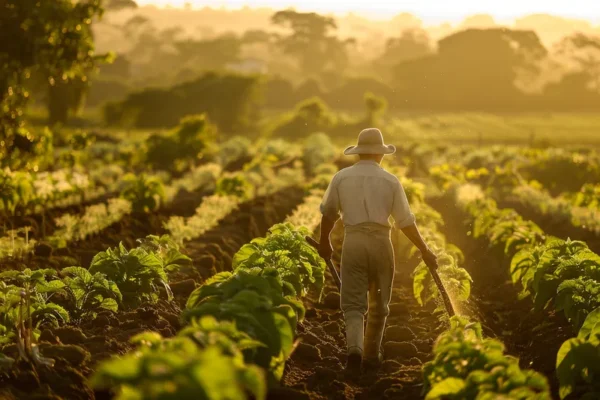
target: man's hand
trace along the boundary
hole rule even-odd
[[[322,241],[319,245],[318,252],[321,257],[326,260],[330,260],[332,256],[333,252],[333,249],[330,243],[326,241]]]
[[[431,268],[436,269],[438,268],[438,264],[437,257],[428,247],[423,251],[421,251],[422,260],[427,266]]]

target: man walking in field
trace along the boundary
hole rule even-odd
[[[424,262],[437,268],[437,257],[428,247],[420,234],[403,188],[397,177],[383,169],[380,164],[384,156],[395,152],[395,146],[384,144],[382,133],[377,128],[369,128],[360,132],[357,145],[349,147],[344,151],[344,155],[359,155],[361,161],[338,172],[333,178],[324,196],[321,206],[322,215],[319,254],[325,259],[330,259],[333,252],[329,237],[336,221],[341,216],[345,231],[341,262],[341,308],[345,317],[348,354],[347,368],[353,371],[359,370],[363,359],[371,365],[379,365],[383,358],[381,344],[389,309],[395,266],[391,237],[390,215],[394,220],[395,226],[402,231],[420,251]],[[368,313],[366,332],[364,332],[364,315]]]

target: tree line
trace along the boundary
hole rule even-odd
[[[600,104],[600,38],[579,33],[567,36],[550,48],[544,46],[535,32],[502,28],[468,29],[454,33],[433,44],[424,29],[413,28],[387,40],[381,54],[374,59],[363,60],[355,39],[339,37],[335,18],[317,14],[283,10],[271,15],[272,29],[246,31],[242,34],[225,34],[199,38],[189,38],[179,29],[155,30],[151,21],[136,15],[121,25],[133,42],[129,52],[118,57],[114,63],[100,66],[100,74],[94,82],[88,97],[89,105],[96,106],[116,98],[125,98],[129,92],[143,90],[144,86],[176,87],[184,82],[194,80],[210,71],[266,75],[261,84],[265,109],[292,107],[305,99],[318,96],[336,109],[360,109],[364,92],[372,92],[385,98],[392,111],[410,109],[510,111],[548,110],[553,111],[595,110]],[[265,67],[265,71],[245,70],[239,65],[249,59]]]
[[[13,40],[0,42],[0,134],[4,143],[0,153],[18,158],[19,151],[33,151],[41,145],[26,128],[24,117],[27,103],[40,102],[48,107],[50,124],[63,123],[87,101],[89,105],[98,106],[110,102],[104,107],[106,123],[146,127],[167,125],[179,120],[181,112],[207,112],[224,130],[237,131],[259,117],[260,109],[291,108],[315,97],[334,109],[361,110],[366,92],[384,100],[391,111],[416,109],[505,111],[550,110],[596,110],[600,103],[600,38],[579,33],[566,37],[551,48],[546,48],[535,32],[503,28],[469,29],[454,33],[434,43],[420,28],[409,29],[386,41],[382,53],[374,59],[362,60],[358,41],[340,36],[335,18],[283,9],[271,15],[271,26],[238,34],[209,35],[199,38],[186,37],[178,28],[155,30],[150,21],[138,15],[115,27],[130,38],[131,48],[122,54],[95,54],[93,26],[100,23],[102,14],[136,6],[132,0],[94,0],[83,2],[64,0],[41,2],[34,0],[1,0],[0,27]],[[265,67],[264,71],[252,70],[256,65]]]

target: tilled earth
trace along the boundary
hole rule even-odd
[[[112,393],[92,391],[86,383],[97,362],[130,349],[129,338],[145,330],[156,330],[166,337],[172,336],[180,329],[179,314],[190,292],[207,278],[220,271],[230,269],[232,257],[241,246],[257,236],[263,236],[272,225],[283,220],[303,200],[301,189],[286,189],[272,196],[259,198],[241,205],[239,210],[226,217],[219,225],[198,239],[186,244],[186,252],[194,261],[194,268],[179,272],[172,287],[177,302],[162,301],[157,304],[143,304],[133,309],[115,314],[108,312],[99,314],[96,319],[77,323],[57,329],[48,328],[42,332],[40,348],[43,355],[57,360],[54,368],[34,371],[24,364],[7,374],[0,374],[0,399],[71,399],[112,399]],[[396,276],[384,344],[385,361],[380,369],[364,371],[358,378],[345,374],[345,340],[343,316],[339,308],[339,294],[329,277],[320,303],[314,297],[306,300],[306,319],[298,327],[298,346],[287,364],[282,386],[269,392],[269,398],[303,399],[413,399],[422,398],[422,365],[430,359],[433,342],[447,326],[433,311],[434,306],[422,307],[413,298],[411,273],[417,263],[414,259],[407,261],[401,249],[397,253]],[[509,282],[501,255],[469,237],[461,216],[452,205],[442,200],[432,203],[443,215],[446,222],[446,236],[464,251],[467,261],[465,266],[474,277],[472,298],[466,310],[483,324],[486,335],[500,338],[507,346],[508,353],[521,357],[521,367],[533,368],[548,375],[555,392],[554,359],[559,345],[572,334],[562,315],[542,312],[532,313],[529,300],[518,300],[516,287]],[[34,258],[35,266],[54,265],[58,268],[72,257],[86,267],[94,254],[123,240],[131,246],[136,238],[163,232],[162,223],[171,215],[192,215],[201,198],[195,193],[175,203],[174,208],[142,220],[130,218],[120,225],[109,228],[102,237],[96,237],[82,243],[66,253]],[[334,243],[339,256],[342,231],[338,225],[334,233]],[[3,348],[5,355],[16,356],[15,345]],[[403,246],[402,239],[396,239],[396,250]]]
[[[130,349],[129,338],[146,330],[154,330],[166,337],[173,336],[180,328],[179,314],[189,294],[207,277],[219,271],[229,269],[232,255],[243,245],[255,237],[265,235],[269,227],[285,218],[302,200],[304,194],[301,189],[287,189],[270,196],[257,198],[240,206],[239,210],[224,218],[219,225],[198,239],[186,244],[186,252],[194,261],[193,268],[180,272],[175,282],[171,285],[176,302],[160,301],[156,304],[143,304],[128,311],[116,313],[102,312],[92,321],[79,321],[58,329],[48,328],[44,329],[40,338],[40,349],[43,356],[53,358],[57,361],[53,368],[39,368],[36,372],[24,362],[7,373],[0,374],[0,399],[106,399],[114,397],[110,392],[95,392],[87,385],[87,379],[98,362],[111,356],[126,353]],[[3,347],[2,352],[8,356],[16,357],[17,351],[15,344]],[[89,241],[83,248],[96,248]],[[140,235],[141,231],[133,230],[140,238],[151,232]],[[190,210],[181,210],[188,215]],[[131,240],[134,235],[125,237]],[[80,255],[75,249],[73,254]],[[105,240],[99,239],[105,245]]]

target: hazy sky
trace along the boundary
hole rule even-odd
[[[357,13],[362,13],[369,17],[384,18],[403,12],[409,12],[418,16],[426,22],[457,21],[469,15],[481,13],[490,14],[499,19],[508,19],[534,13],[544,13],[576,18],[587,19],[595,23],[600,23],[600,0],[449,0],[386,0],[378,1],[356,0],[187,0],[136,0],[141,5],[147,4],[181,6],[188,2],[195,7],[201,7],[205,6],[218,7],[223,6],[237,8],[245,6],[256,7],[265,6],[275,8],[284,8],[292,6],[301,11],[311,11],[343,13],[350,11]]]

